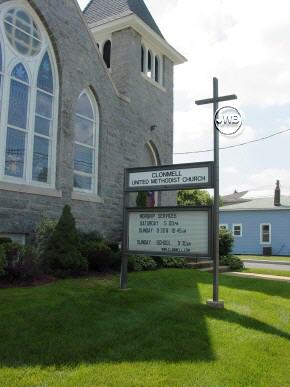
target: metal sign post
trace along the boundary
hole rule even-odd
[[[223,308],[225,303],[221,300],[219,300],[219,198],[220,195],[219,190],[219,132],[216,126],[215,120],[217,112],[219,108],[219,102],[223,102],[237,99],[237,95],[233,95],[223,96],[219,97],[218,84],[218,79],[213,77],[213,98],[201,100],[194,102],[198,105],[213,104],[213,119],[214,141],[214,194],[213,225],[213,255],[214,265],[213,288],[213,299],[207,301],[207,305],[217,308]]]

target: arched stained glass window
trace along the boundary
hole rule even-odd
[[[97,165],[98,143],[98,121],[98,108],[94,97],[91,92],[86,90],[87,91],[82,92],[78,100],[76,108],[75,127],[74,167],[74,188],[82,191],[97,192]]]
[[[0,44],[0,72],[2,72],[2,50],[1,41]]]
[[[4,154],[4,162],[0,167],[0,180],[24,184],[44,185],[54,187],[55,183],[57,112],[58,83],[55,60],[52,46],[47,33],[38,17],[29,6],[21,2],[21,6],[11,8],[11,3],[7,2],[0,5],[1,25],[3,40],[0,35],[0,87],[4,79],[6,84],[10,86],[2,90],[2,98],[0,106],[0,116],[5,112],[6,121],[0,129],[0,156]],[[10,58],[3,63],[6,57]]]
[[[24,170],[27,135],[27,129],[28,107],[29,91],[28,76],[25,68],[22,63],[17,64],[11,72],[8,120],[6,143],[5,168],[5,175],[13,177],[24,178]]]
[[[40,66],[38,74],[36,102],[35,122],[34,133],[33,160],[32,179],[42,183],[50,183],[49,178],[50,162],[49,158],[52,140],[52,132],[51,127],[53,112],[53,78],[51,62],[48,53],[45,53]]]
[[[109,68],[111,67],[111,41],[109,40],[105,42],[103,49],[103,58],[108,69]]]
[[[38,75],[37,87],[49,93],[53,93],[53,78],[51,62],[48,54],[47,51],[43,58],[41,63]]]

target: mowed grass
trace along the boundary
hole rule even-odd
[[[276,261],[286,262],[290,262],[290,257],[288,256],[260,256],[242,255],[238,255],[239,258],[243,260],[255,260]]]
[[[153,272],[133,273],[129,275],[130,290],[121,292],[118,288],[118,277],[114,276],[103,279],[92,278],[60,281],[56,283],[34,288],[0,290],[0,366],[0,386],[156,386],[261,387],[285,387],[290,385],[290,284],[260,280],[221,276],[221,297],[225,300],[226,310],[213,310],[204,304],[212,294],[211,275],[193,270],[162,270]]]
[[[242,270],[243,272],[259,274],[263,274],[270,275],[279,276],[290,277],[290,269],[289,271],[285,270],[279,270],[263,268],[247,268]]]

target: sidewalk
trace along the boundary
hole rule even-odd
[[[284,260],[279,261],[263,260],[247,259],[242,259],[243,262],[254,263],[260,263],[271,264],[286,265],[290,265],[290,262],[288,261],[282,261]]]
[[[261,274],[252,273],[234,272],[226,272],[228,273],[223,273],[223,275],[233,276],[240,277],[248,278],[252,278],[276,281],[285,282],[289,282],[290,284],[290,277],[280,276],[271,275]]]

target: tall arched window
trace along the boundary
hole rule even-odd
[[[108,69],[109,68],[111,67],[111,42],[112,41],[108,40],[104,43],[103,50],[103,58]]]
[[[58,86],[58,78],[52,46],[47,33],[38,17],[26,2],[21,0],[4,3],[0,8],[0,87],[2,84],[2,101],[0,109],[0,167],[0,180],[10,182],[54,187],[55,183],[57,120]]]
[[[144,73],[145,71],[145,49],[143,45],[141,45],[141,72]]]
[[[158,56],[155,56],[155,76],[154,74],[155,80],[156,82],[160,82],[160,61]]]
[[[98,155],[99,133],[99,113],[97,104],[95,98],[90,90],[85,90],[80,95],[76,106],[75,129],[74,163],[74,189],[85,192],[97,193],[98,185]]]
[[[147,75],[150,79],[152,76],[152,54],[150,50],[149,49],[147,54],[148,56],[147,71]]]

